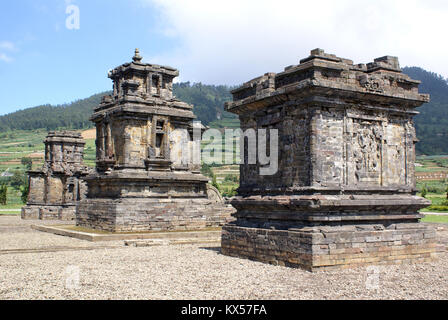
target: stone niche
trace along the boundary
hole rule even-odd
[[[233,102],[226,103],[226,110],[239,115],[242,129],[277,129],[279,137],[278,172],[273,175],[259,175],[260,164],[241,165],[239,194],[231,202],[236,209],[236,221],[223,227],[222,252],[227,255],[311,270],[369,264],[401,263],[408,261],[426,261],[435,256],[435,231],[419,222],[422,215],[418,211],[431,203],[416,195],[414,163],[416,136],[412,117],[417,114],[416,108],[429,100],[429,96],[418,92],[419,82],[402,73],[396,57],[387,56],[375,59],[372,63],[355,65],[352,61],[315,49],[308,58],[301,60],[299,65],[288,66],[282,73],[269,73],[248,82],[233,91]]]
[[[68,131],[62,131],[60,132],[50,132],[44,141],[45,147],[45,161],[42,169],[35,171],[28,171],[29,181],[29,191],[27,205],[22,208],[22,219],[61,220],[75,220],[76,203],[84,197],[87,191],[86,185],[81,179],[88,174],[89,170],[83,163],[84,148],[85,144],[80,133]]]
[[[194,230],[219,227],[233,220],[231,214],[234,210],[230,205],[226,205],[216,189],[207,185],[208,179],[200,173],[200,163],[195,164],[193,153],[200,148],[200,138],[193,140],[193,106],[176,99],[172,92],[172,80],[178,76],[178,71],[170,67],[141,63],[142,58],[137,49],[132,62],[123,64],[108,73],[113,82],[113,95],[104,97],[101,104],[95,109],[91,119],[95,123],[97,132],[96,149],[96,171],[85,179],[88,185],[88,194],[86,199],[80,201],[77,212],[76,223],[79,226],[113,232],[131,232],[159,230]]]

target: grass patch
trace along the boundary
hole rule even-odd
[[[17,212],[16,210],[16,212],[12,211],[11,212],[7,211],[2,212],[4,211],[0,212],[0,216],[17,216],[21,214],[21,212]]]
[[[447,223],[448,225],[448,216],[429,215],[428,215],[425,216],[425,217],[421,219],[422,222],[439,223]]]
[[[14,204],[0,205],[0,210],[9,209],[20,209],[25,205],[22,203],[18,204]]]
[[[429,212],[434,211],[448,213],[448,206],[442,206],[432,205],[424,209],[428,210],[425,212]]]

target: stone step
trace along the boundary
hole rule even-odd
[[[170,241],[184,239],[193,239],[197,242],[206,241],[210,239],[220,239],[221,235],[221,231],[219,227],[217,230],[191,231],[179,231],[132,233],[98,233],[93,230],[90,232],[86,230],[84,231],[73,229],[73,226],[60,226],[31,225],[32,229],[44,232],[52,233],[58,235],[71,237],[94,242],[99,241],[133,240],[163,240]]]
[[[203,239],[199,238],[171,239],[162,239],[140,240],[128,240],[124,241],[125,246],[144,247],[156,246],[171,245],[193,244],[202,243],[215,243],[219,244],[221,240],[220,236],[215,238]]]

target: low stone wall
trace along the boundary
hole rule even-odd
[[[231,206],[205,199],[132,199],[126,199],[115,200],[107,199],[88,199],[80,201],[77,212],[76,223],[79,226],[113,232],[128,232],[151,231],[176,230],[198,230],[215,227],[220,227],[234,220],[230,215],[236,210]]]
[[[448,172],[416,172],[416,179],[417,181],[430,180],[439,180],[448,179]]]
[[[379,264],[395,264],[407,262],[420,262],[429,261],[436,256],[436,234],[433,228],[420,224],[395,224],[385,228],[380,225],[309,228],[284,230],[273,230],[257,228],[252,228],[229,225],[223,227],[221,249],[223,254],[278,265],[303,268],[309,271]]]
[[[25,220],[57,220],[68,221],[75,220],[76,214],[76,205],[28,205],[23,207],[21,213],[21,218]]]

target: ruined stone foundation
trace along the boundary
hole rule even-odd
[[[223,254],[279,265],[302,268],[311,271],[338,267],[359,266],[369,264],[382,264],[429,261],[434,257],[436,248],[435,230],[417,222],[422,216],[415,212],[420,208],[427,206],[427,202],[419,199],[379,195],[371,198],[372,205],[361,208],[362,203],[369,202],[369,197],[363,196],[342,197],[332,196],[308,196],[244,198],[234,199],[233,204],[238,208],[251,208],[237,215],[238,222],[224,226],[222,236],[222,250]],[[405,200],[414,210],[402,209]]]
[[[163,174],[151,173],[139,174],[138,178],[132,175],[120,173],[107,177],[88,179],[89,189],[88,197],[79,203],[76,224],[80,226],[112,232],[127,232],[177,230],[197,230],[220,227],[233,220],[231,216],[234,210],[230,205],[226,205],[216,189],[207,185],[207,179],[200,175],[181,175],[175,179]]]
[[[75,220],[76,206],[77,202],[85,196],[87,187],[82,179],[89,173],[89,169],[83,164],[84,147],[85,143],[80,133],[68,131],[61,131],[59,132],[50,132],[44,141],[45,145],[45,161],[43,167],[39,170],[32,170],[28,172],[29,180],[29,191],[27,205],[22,208],[21,219],[60,220]]]
[[[222,233],[222,254],[280,265],[303,268],[310,271],[363,265],[429,261],[436,256],[435,230],[419,222],[422,217],[418,211],[431,203],[416,195],[414,166],[416,137],[412,117],[417,114],[416,108],[429,100],[428,95],[418,93],[418,82],[401,73],[397,58],[388,56],[376,59],[373,63],[354,65],[352,61],[328,54],[317,48],[298,65],[288,67],[282,73],[268,73],[245,84],[232,92],[234,100],[226,105],[226,109],[239,115],[242,129],[277,129],[279,138],[278,172],[273,175],[259,175],[260,164],[242,164],[238,194],[231,202],[236,209],[235,221],[225,226]]]

